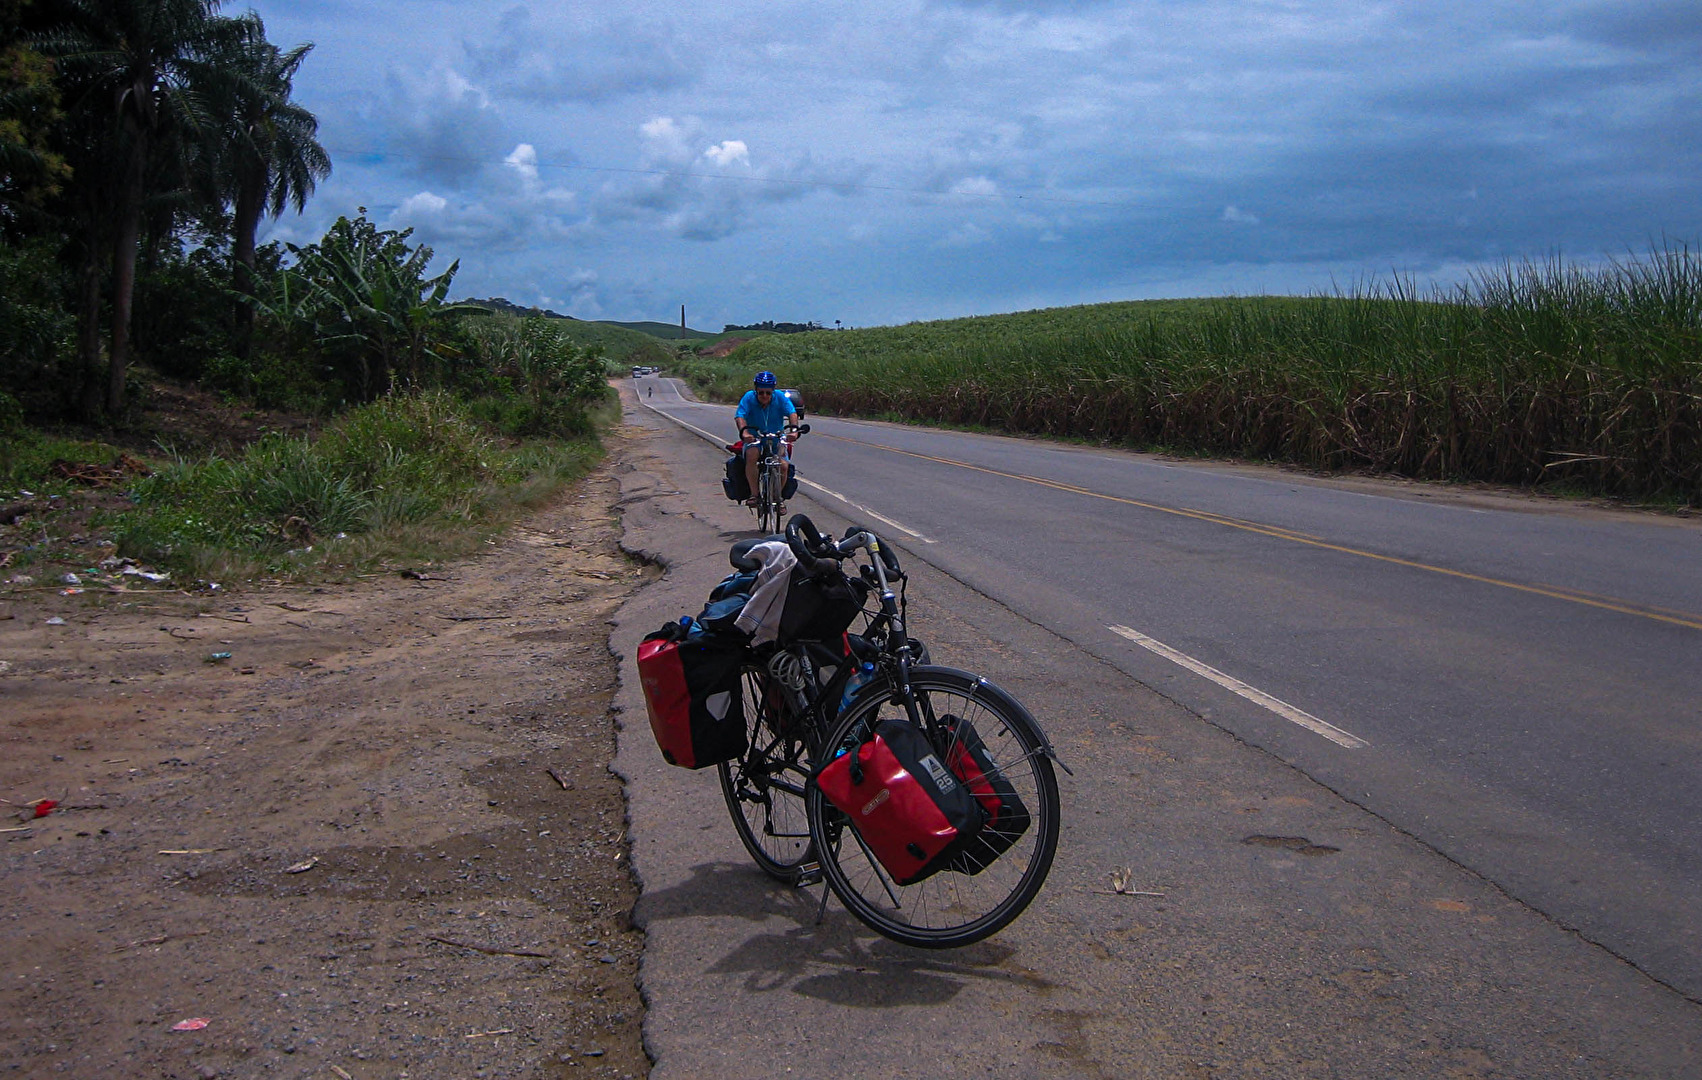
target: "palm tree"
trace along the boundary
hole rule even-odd
[[[197,133],[207,129],[199,92],[211,74],[208,61],[237,30],[239,21],[215,17],[219,0],[62,0],[68,19],[63,29],[42,39],[41,51],[55,57],[68,87],[66,106],[84,114],[83,130],[93,136],[77,166],[77,183],[88,193],[80,201],[84,215],[111,213],[112,318],[104,405],[110,417],[121,412],[130,353],[130,320],[137,252],[151,156],[167,127],[180,124]],[[85,372],[98,366],[99,284],[85,287],[79,348]],[[89,280],[98,279],[99,243],[91,243],[87,252]],[[90,240],[104,238],[104,231],[92,217],[84,223]],[[110,210],[94,192],[103,187],[110,193]]]
[[[317,118],[291,98],[293,78],[314,45],[304,43],[285,52],[266,40],[261,16],[252,12],[236,20],[245,27],[236,47],[220,59],[228,90],[225,131],[219,142],[219,186],[233,210],[233,267],[236,291],[244,297],[237,314],[236,354],[248,359],[256,311],[253,304],[256,231],[262,215],[278,218],[292,202],[299,214],[319,181],[330,175],[331,159],[317,140]]]

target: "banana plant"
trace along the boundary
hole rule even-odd
[[[445,365],[451,358],[442,319],[453,313],[482,310],[466,305],[447,303],[446,298],[459,265],[457,260],[439,275],[426,276],[434,252],[427,245],[409,246],[412,230],[380,230],[366,218],[364,207],[354,220],[342,216],[318,243],[305,247],[287,246],[296,263],[277,276],[268,294],[258,300],[261,310],[282,325],[307,335],[313,347],[333,362],[356,400],[372,400],[395,386],[417,387],[428,374],[427,365]]]

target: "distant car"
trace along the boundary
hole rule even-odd
[[[636,379],[642,376],[646,373],[645,369],[641,367],[635,366],[631,370],[631,377]]]
[[[799,423],[806,417],[804,400],[800,391],[796,389],[783,389],[779,391],[791,401]]]

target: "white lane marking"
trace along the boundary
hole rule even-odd
[[[901,524],[815,482],[799,476],[798,483],[813,488],[833,498],[837,499],[861,513],[905,534],[919,542],[931,544],[935,542],[915,530]],[[728,444],[706,431],[652,405],[646,405],[652,410],[708,440],[719,447],[725,448]]]
[[[798,482],[839,500],[861,513],[905,534],[920,542],[931,544],[936,542],[910,528],[857,503],[838,493],[826,488],[820,484],[799,476]]]
[[[1366,741],[1168,646],[1126,626],[1111,625],[1110,630],[1154,653],[1200,675],[1295,724],[1322,736],[1347,749],[1363,748],[1369,745]]]
[[[706,439],[724,450],[729,444],[710,433],[677,417],[651,406],[654,411]]]

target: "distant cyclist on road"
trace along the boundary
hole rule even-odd
[[[763,371],[754,376],[753,389],[744,394],[736,409],[735,420],[742,446],[747,480],[752,496],[746,500],[746,505],[757,506],[757,469],[761,443],[756,439],[761,433],[784,431],[789,435],[795,435],[798,428],[796,412],[789,398],[777,392],[777,377],[771,372]],[[791,480],[792,466],[788,460],[786,480]]]

